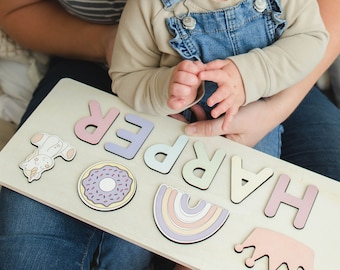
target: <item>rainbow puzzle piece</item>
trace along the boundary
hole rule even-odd
[[[155,196],[154,203],[154,217],[157,227],[165,237],[177,243],[189,244],[205,240],[214,234],[223,226],[229,215],[229,211],[222,207],[211,204],[201,199],[194,207],[189,207],[189,195],[182,192],[169,186],[162,184],[159,188]]]

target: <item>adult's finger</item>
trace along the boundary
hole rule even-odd
[[[222,130],[222,128],[223,118],[216,118],[218,119],[207,120],[195,122],[190,124],[185,127],[185,132],[187,135],[194,136],[217,136],[226,134],[227,132]]]

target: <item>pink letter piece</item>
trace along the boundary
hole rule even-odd
[[[313,205],[316,199],[318,192],[318,188],[312,184],[308,186],[303,199],[297,198],[285,192],[290,182],[290,178],[286,175],[281,175],[277,182],[277,183],[265,209],[265,215],[269,217],[274,217],[279,207],[281,202],[294,207],[298,209],[298,212],[295,218],[294,223],[294,228],[300,229],[304,228]]]
[[[103,118],[101,111],[100,104],[96,101],[90,101],[89,104],[90,113],[91,115],[83,118],[78,121],[75,126],[75,133],[79,139],[80,139],[91,144],[98,144],[101,139],[115,120],[119,114],[119,110],[114,108],[110,109],[108,113]],[[89,127],[95,127],[95,130],[90,134],[86,129]]]
[[[126,122],[128,122],[137,126],[140,127],[140,131],[136,134],[122,129],[117,130],[117,136],[120,138],[130,142],[130,145],[126,148],[113,143],[105,143],[105,149],[110,152],[125,158],[129,160],[134,158],[134,157],[149,135],[153,129],[154,126],[152,122],[132,114],[127,114],[125,118]]]

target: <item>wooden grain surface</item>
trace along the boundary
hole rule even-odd
[[[148,168],[143,157],[147,149],[156,144],[173,145],[177,138],[183,134],[184,124],[168,117],[155,117],[136,113],[114,96],[65,78],[54,89],[0,153],[0,184],[41,202],[69,215],[116,235],[168,258],[196,269],[248,269],[244,262],[253,254],[253,248],[247,248],[241,253],[234,252],[234,246],[243,242],[255,228],[263,228],[275,231],[294,239],[314,251],[314,269],[339,269],[338,257],[340,250],[340,184],[335,181],[225,139],[221,137],[189,137],[188,142],[168,174],[164,174]],[[230,215],[224,225],[214,235],[203,241],[192,244],[179,244],[169,240],[160,233],[154,221],[153,210],[154,197],[161,184],[167,184],[191,196],[189,203],[193,205],[201,199],[227,209]],[[106,160],[119,163],[128,168],[136,178],[138,188],[133,198],[125,207],[112,211],[95,211],[82,202],[77,191],[78,180],[84,170],[94,164]],[[73,161],[66,161],[59,157],[55,159],[55,165],[51,170],[44,172],[39,180],[29,183],[18,165],[37,148],[30,143],[31,136],[40,132],[57,135],[77,149],[77,153]],[[264,212],[273,191],[281,175],[287,175],[291,180],[286,192],[298,198],[302,198],[308,186],[312,185],[318,188],[318,194],[307,221],[304,229],[296,229],[293,224],[297,211],[294,207],[282,203],[274,217],[268,218]],[[196,158],[193,145],[198,142],[203,143],[208,156],[212,157],[217,150],[225,151],[225,156],[209,188],[205,190],[199,189],[185,182],[182,175],[184,165]],[[116,108],[120,112],[117,118],[98,144],[92,145],[77,138],[74,131],[75,124],[81,119],[89,115],[89,103],[93,99],[100,104],[103,115],[111,108]],[[128,143],[115,135],[119,128],[136,133],[139,128],[125,121],[126,114],[135,114],[154,123],[154,128],[133,159],[128,160],[105,150],[104,145],[109,142],[126,147]],[[243,169],[255,174],[267,167],[273,171],[273,175],[238,204],[231,201],[231,167],[233,156],[241,159]],[[255,262],[254,270],[268,269],[268,257],[263,257]],[[284,264],[278,269],[287,269]]]

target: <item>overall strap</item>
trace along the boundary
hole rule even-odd
[[[182,1],[183,0],[161,0],[164,6],[165,10],[168,10],[169,9],[178,3]]]

